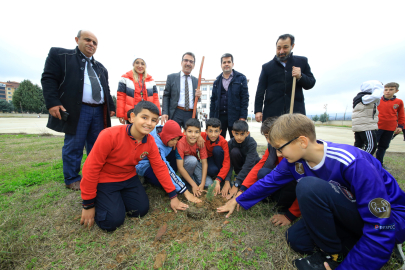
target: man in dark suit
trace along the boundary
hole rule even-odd
[[[196,89],[198,84],[198,79],[190,74],[195,65],[195,56],[192,52],[187,52],[183,55],[181,64],[182,68],[181,72],[168,75],[163,96],[162,107],[162,125],[169,119],[176,121],[180,126],[184,128],[185,122],[192,117],[192,115],[195,97],[200,97],[201,93],[200,89]]]
[[[108,72],[102,64],[96,61],[93,56],[98,46],[98,41],[95,35],[88,31],[79,31],[75,39],[78,46],[72,50],[54,47],[50,49],[45,65],[41,81],[46,105],[49,112],[49,117],[47,127],[56,131],[65,133],[64,145],[62,149],[63,168],[65,184],[67,188],[74,190],[80,190],[81,175],[79,175],[83,153],[84,145],[88,156],[101,130],[112,125],[110,117],[116,114],[108,83]]]
[[[249,95],[246,76],[233,69],[234,64],[232,54],[226,53],[221,58],[221,67],[223,71],[216,79],[213,84],[213,87],[210,105],[210,118],[216,117],[221,121],[222,135],[225,139],[227,130],[229,131],[230,138],[233,138],[232,130],[233,124],[236,120],[241,120],[245,121],[247,117],[249,100]]]
[[[271,116],[279,116],[289,112],[292,89],[293,77],[296,77],[297,81],[296,86],[293,112],[296,113],[306,114],[305,109],[304,97],[302,89],[308,90],[314,87],[315,83],[315,79],[312,73],[306,57],[298,56],[293,56],[292,50],[294,47],[294,36],[289,34],[284,34],[279,37],[276,43],[276,55],[273,60],[263,65],[258,84],[255,100],[255,115],[256,121],[260,122]],[[264,100],[264,109],[263,107]]]

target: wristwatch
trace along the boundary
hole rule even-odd
[[[234,183],[234,186],[238,188],[239,188],[239,184],[238,183]]]

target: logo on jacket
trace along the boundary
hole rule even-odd
[[[295,170],[298,174],[302,174],[301,175],[305,173],[305,171],[302,163],[298,162],[296,162],[295,165]]]
[[[385,225],[375,224],[375,230],[395,230],[395,224],[393,223],[394,224]]]
[[[149,153],[145,151],[146,152],[144,152],[140,155],[140,159],[142,159],[146,157]]]
[[[394,108],[395,110],[400,106],[398,104],[394,104],[393,106],[393,110]]]
[[[371,213],[375,216],[379,218],[389,218],[391,213],[391,207],[390,203],[386,200],[382,198],[375,198],[369,202],[368,207]]]

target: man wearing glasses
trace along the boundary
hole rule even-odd
[[[200,97],[201,93],[200,89],[196,89],[198,82],[197,78],[191,75],[190,74],[195,65],[195,55],[189,51],[182,55],[181,67],[182,65],[182,71],[168,75],[163,96],[162,109],[162,125],[169,119],[176,121],[183,128],[188,119],[192,118],[195,96]]]

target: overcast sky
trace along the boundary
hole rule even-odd
[[[328,104],[328,113],[344,113],[346,106],[350,112],[352,100],[364,80],[379,80],[384,83],[395,81],[401,85],[397,98],[405,99],[405,53],[404,49],[405,33],[403,26],[404,1],[244,1],[80,1],[37,1],[7,1],[2,4],[2,23],[0,41],[0,81],[28,79],[39,85],[45,60],[51,47],[75,48],[76,44],[74,39],[79,29],[89,29],[97,36],[99,43],[95,58],[108,69],[111,94],[115,95],[120,77],[129,70],[135,57],[141,57],[146,60],[148,72],[156,80],[165,80],[168,74],[180,71],[181,55],[188,50],[195,53],[197,62],[192,74],[198,78],[201,57],[205,56],[203,79],[214,79],[221,73],[220,58],[222,54],[228,52],[234,55],[235,70],[244,73],[249,80],[250,103],[249,114],[253,109],[254,98],[262,65],[275,56],[275,43],[279,34],[292,33],[296,38],[294,54],[307,57],[316,81],[315,88],[305,92],[305,98],[307,114],[323,113],[323,104]]]

